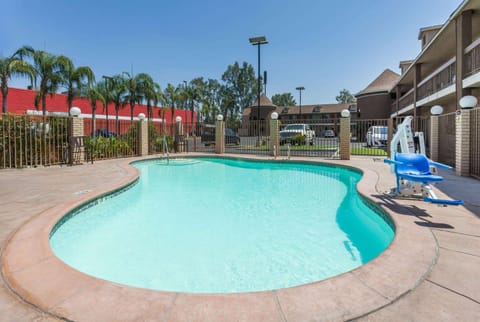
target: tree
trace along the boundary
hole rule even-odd
[[[120,108],[122,108],[126,105],[125,103],[124,96],[126,92],[125,78],[121,75],[116,75],[110,78],[108,82],[109,86],[110,97],[115,106],[116,120],[115,122],[116,126],[116,133],[119,134],[119,112]]]
[[[98,82],[96,88],[98,92],[102,95],[105,100],[104,108],[106,119],[106,128],[107,134],[109,131],[109,121],[108,104],[114,102],[111,89],[114,83],[108,82],[108,80]]]
[[[221,104],[223,92],[222,86],[218,80],[214,79],[209,79],[206,81],[204,81],[203,89],[201,92],[201,98],[200,96],[201,103],[201,107],[200,112],[206,122],[214,122],[215,118],[219,111],[219,107]]]
[[[142,78],[141,86],[141,90],[146,101],[147,109],[147,117],[149,121],[152,117],[152,105],[154,106],[158,105],[158,103],[162,101],[162,98],[160,85],[153,81],[150,75],[145,74]]]
[[[272,103],[277,106],[295,106],[296,104],[296,102],[292,94],[290,93],[284,93],[280,94],[276,94],[272,96]]]
[[[336,101],[339,103],[354,103],[356,102],[356,98],[346,89],[342,89],[344,90],[341,90],[338,96],[336,96]]]
[[[225,123],[229,126],[240,118],[235,116],[239,116],[238,112],[235,105],[236,105],[235,94],[231,88],[226,86],[222,86],[220,90],[221,96],[221,100],[219,106],[220,110],[224,117]],[[230,117],[229,115],[230,112]]]
[[[24,61],[15,54],[11,56],[6,58],[0,58],[0,84],[2,96],[2,113],[5,114],[7,113],[7,105],[8,85],[8,81],[14,76],[26,77],[30,78],[31,83],[35,82],[34,81],[35,75],[35,70],[29,63]]]
[[[93,137],[97,136],[96,135],[96,121],[95,119],[96,117],[97,101],[99,101],[104,105],[102,106],[106,107],[107,102],[105,98],[101,93],[102,90],[97,87],[99,86],[91,86],[86,89],[86,98],[90,100],[92,111],[92,129]]]
[[[46,99],[47,95],[53,96],[57,91],[62,81],[62,73],[67,67],[70,60],[66,57],[62,55],[57,56],[41,50],[35,50],[30,47],[26,46],[19,49],[16,53],[22,59],[25,57],[30,57],[33,61],[33,66],[36,72],[35,87],[37,86],[36,82],[38,78],[40,79],[38,87],[38,91],[35,97],[34,104],[37,110],[41,101],[42,113],[45,117],[46,111]]]
[[[190,111],[190,121],[193,125],[194,121],[194,112],[196,108],[198,109],[199,104],[203,103],[206,92],[206,83],[202,77],[198,77],[191,80],[189,84],[186,88],[187,106]]]
[[[69,116],[70,114],[70,110],[73,105],[73,99],[80,96],[83,88],[86,88],[91,85],[94,80],[94,76],[93,72],[90,68],[86,66],[82,66],[75,68],[74,64],[70,59],[65,57],[65,65],[61,72],[62,81],[61,79],[62,85],[66,88],[67,92],[67,105]]]
[[[127,77],[124,80],[125,91],[126,91],[124,98],[124,102],[130,104],[130,111],[131,121],[133,121],[134,108],[136,104],[140,104],[144,98],[144,93],[143,91],[145,87],[141,84],[144,82],[148,82],[151,78],[150,76],[144,73],[141,73],[134,76],[133,74],[131,75],[127,72],[122,73]]]
[[[229,95],[229,99],[233,100],[231,108],[228,109],[232,111],[232,115],[240,116],[243,109],[253,104],[257,98],[258,85],[252,65],[251,65],[244,61],[241,67],[237,61],[233,65],[229,65],[222,76],[222,80],[225,82],[225,86],[229,90],[223,91]],[[260,92],[263,90],[260,87]]]
[[[165,97],[165,101],[166,105],[170,105],[172,119],[172,123],[174,120],[174,115],[175,109],[178,99],[179,96],[178,89],[173,86],[172,84],[168,83],[166,88],[165,89],[164,93]]]

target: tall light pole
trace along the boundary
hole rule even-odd
[[[105,91],[107,95],[106,99],[105,97],[106,104],[105,108],[106,114],[106,132],[107,130],[106,136],[109,137],[109,130],[108,109],[108,105],[109,101],[108,97],[110,93],[109,94],[108,80],[113,80],[113,77],[104,75],[101,77],[105,79]]]
[[[184,86],[184,95],[185,99],[184,103],[185,119],[185,123],[188,124],[188,115],[187,111],[188,107],[188,102],[187,85],[187,81],[183,80]]]
[[[253,45],[258,47],[258,79],[257,96],[257,100],[258,104],[257,109],[257,114],[258,140],[258,144],[260,144],[260,93],[261,89],[260,66],[260,49],[261,45],[269,43],[268,42],[265,36],[258,36],[249,39],[249,42]]]
[[[297,87],[296,86],[296,90],[300,91],[299,92],[299,117],[301,120],[302,110],[301,112],[302,102],[302,90],[305,90],[305,87],[301,86]]]

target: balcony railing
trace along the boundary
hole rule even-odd
[[[456,69],[456,63],[454,60],[453,62],[432,76],[430,76],[428,80],[422,83],[418,88],[417,96],[417,100],[420,100],[429,96],[455,83]]]
[[[402,110],[401,109],[413,104],[414,100],[414,93],[412,88],[410,91],[409,91],[401,97],[400,97],[399,101],[399,105],[398,110]],[[392,114],[397,112],[397,100],[391,104],[391,112]]]
[[[474,74],[478,72],[480,72],[480,39],[479,39],[475,42],[479,42],[472,48],[467,48],[465,55],[465,62],[466,76],[469,76]],[[476,43],[471,43],[474,44]]]

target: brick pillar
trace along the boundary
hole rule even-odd
[[[391,118],[387,120],[388,131],[387,144],[387,154],[388,158],[391,158],[390,151],[391,153],[391,142],[393,138],[393,119]]]
[[[342,117],[340,120],[340,157],[341,160],[350,160],[350,117]]]
[[[80,142],[74,138],[84,136],[84,119],[79,117],[70,117],[69,120],[70,124],[69,131],[69,163],[71,164],[78,163],[82,163],[85,158],[84,147],[83,145],[79,145]]]
[[[430,156],[429,154],[430,159],[434,161],[438,161],[439,151],[439,116],[433,115],[430,118]]]
[[[223,154],[225,151],[225,124],[223,120],[217,120],[216,122],[215,137],[215,152],[218,154]]]
[[[137,140],[138,138],[138,148],[139,146],[138,152],[139,156],[144,156],[148,155],[149,151],[148,146],[149,148],[148,126],[148,122],[145,120],[140,120],[138,123],[138,130],[139,128]]]
[[[469,176],[470,172],[470,116],[471,110],[466,109],[457,110],[456,121],[456,142],[455,165],[455,169],[457,174],[463,176]]]
[[[275,157],[280,155],[280,144],[279,129],[280,121],[277,119],[271,119],[270,122],[270,155]]]

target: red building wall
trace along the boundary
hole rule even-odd
[[[15,88],[9,88],[7,99],[7,113],[16,114],[25,114],[29,110],[37,110],[34,105],[34,98],[37,91]],[[152,112],[153,118],[159,118],[163,117],[167,123],[171,123],[177,116],[181,116],[184,123],[191,123],[192,120],[190,111],[176,109],[172,118],[170,108],[154,107]],[[61,94],[54,94],[53,96],[47,95],[47,112],[64,112],[68,113],[67,100],[67,95]],[[79,107],[84,116],[91,115],[92,110],[89,100],[82,98],[75,98],[72,105]],[[147,116],[147,109],[146,105],[135,105],[133,116],[137,117],[139,113],[143,113]],[[130,118],[130,107],[128,104],[119,110],[119,116]],[[101,116],[105,115],[106,113],[102,104],[98,101],[96,115]],[[115,114],[115,107],[111,102],[108,106],[108,114],[111,119]],[[194,112],[193,121],[194,123],[197,115]],[[0,103],[3,98],[0,91]],[[160,116],[158,112],[163,113],[164,110],[164,115]],[[41,113],[41,106],[39,110]]]

